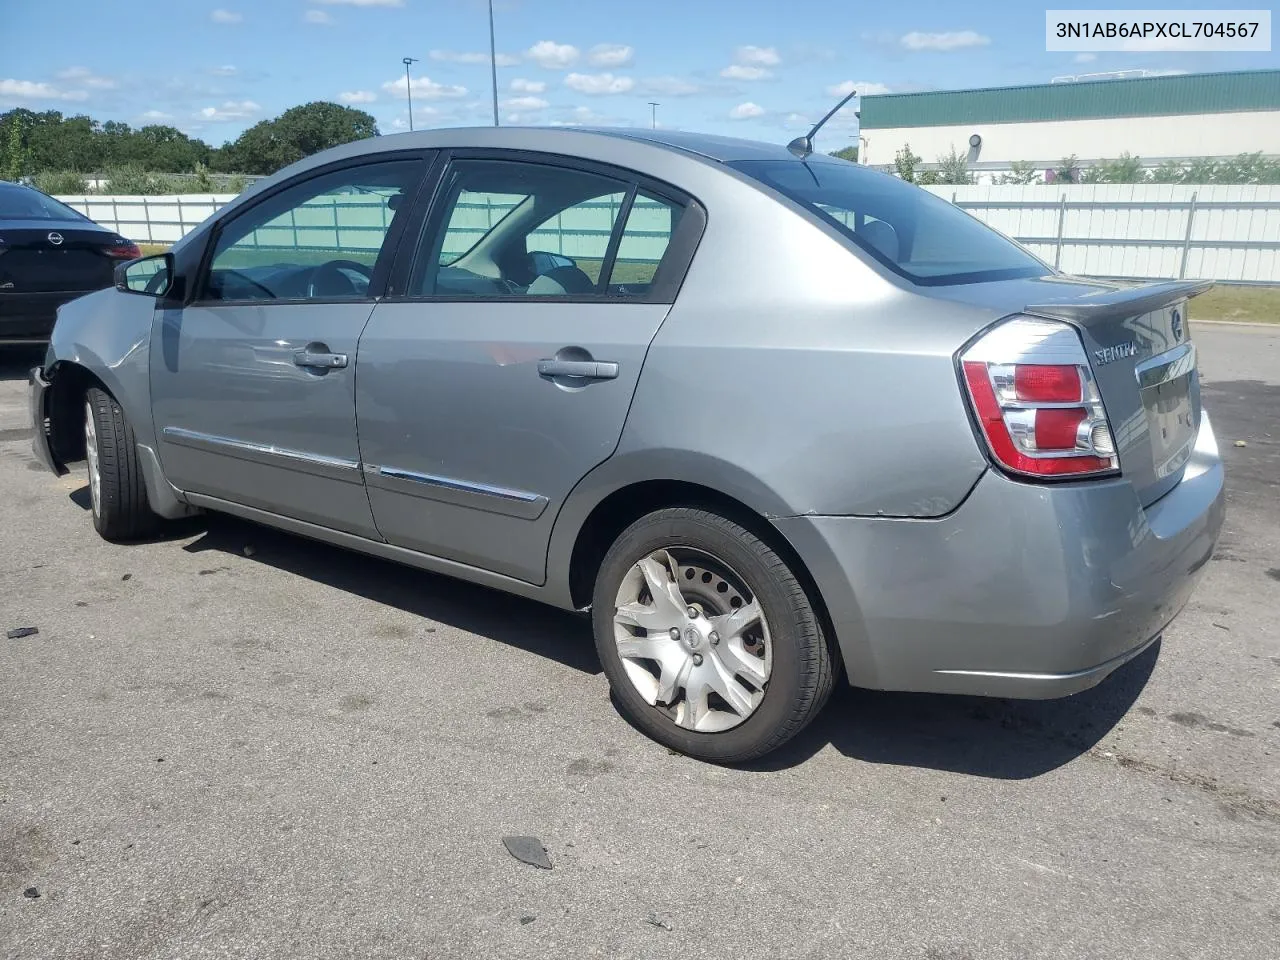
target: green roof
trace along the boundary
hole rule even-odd
[[[860,102],[861,130],[987,123],[1005,123],[1275,110],[1280,110],[1280,69],[1057,83],[1053,84],[866,96]]]

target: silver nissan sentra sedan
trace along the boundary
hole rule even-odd
[[[479,128],[386,136],[327,150],[256,184],[164,254],[120,265],[114,286],[61,307],[46,360],[30,374],[36,453],[55,472],[86,461],[96,530],[111,541],[147,537],[162,519],[213,510],[574,610],[590,610],[599,657],[622,710],[654,740],[709,762],[749,761],[778,748],[816,716],[840,676],[859,687],[1033,698],[1059,697],[1090,687],[1151,644],[1186,602],[1224,522],[1223,468],[1201,400],[1187,305],[1207,284],[1107,282],[1064,275],[952,205],[898,179],[805,150],[724,138],[652,131]]]

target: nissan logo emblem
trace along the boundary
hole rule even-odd
[[[62,244],[64,239],[62,235],[56,231],[48,233],[47,238],[50,243],[56,246]]]

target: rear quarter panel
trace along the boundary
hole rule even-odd
[[[734,494],[765,515],[853,515],[927,518],[946,514],[963,501],[987,465],[973,433],[954,369],[953,353],[967,338],[997,317],[999,311],[927,297],[873,269],[827,230],[752,187],[726,174],[718,194],[707,199],[708,227],[676,303],[651,346],[617,454],[643,472],[645,461],[704,475],[687,478]]]

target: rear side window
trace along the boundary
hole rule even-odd
[[[685,208],[640,191],[636,195],[622,233],[610,279],[610,287],[616,290],[647,290],[652,283]]]
[[[946,201],[925,190],[891,176],[844,162],[797,161],[738,161],[730,166],[787,196],[838,229],[869,254],[895,272],[920,285],[945,285],[1040,276],[1053,270],[1012,241]]]

